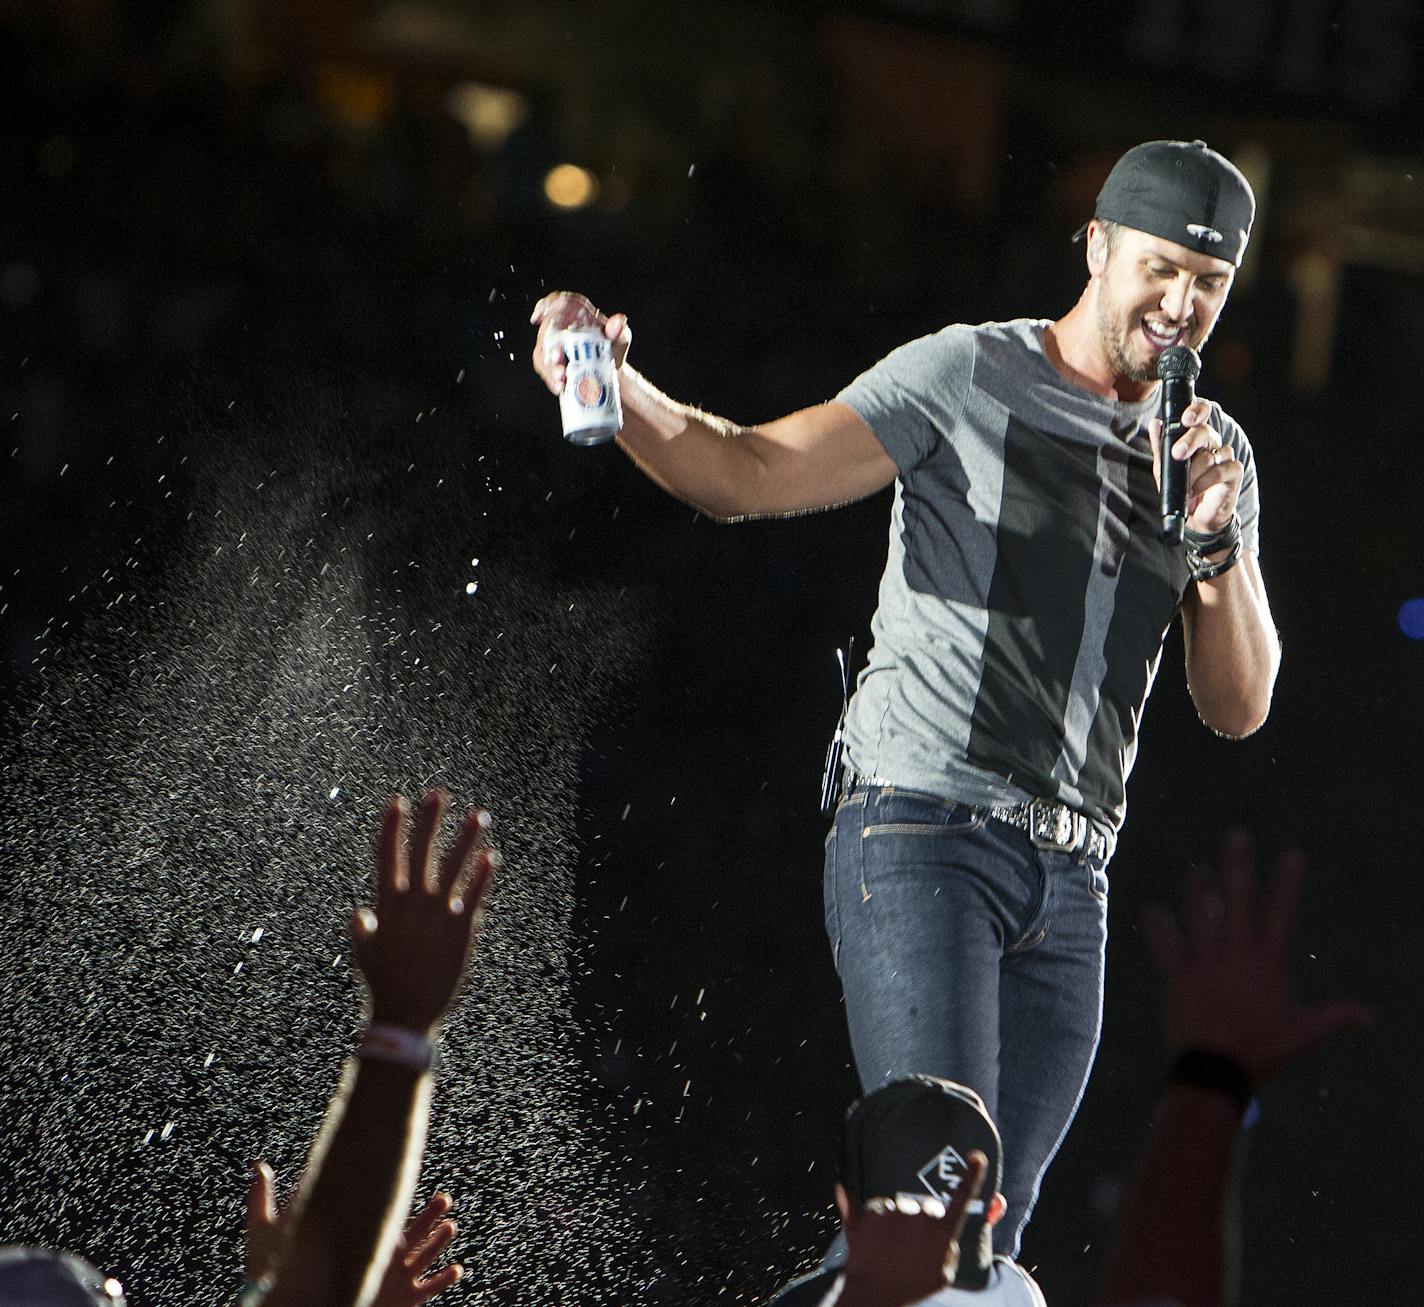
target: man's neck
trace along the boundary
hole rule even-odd
[[[1157,382],[1138,382],[1118,376],[1103,349],[1096,321],[1095,305],[1090,300],[1090,289],[1086,289],[1079,300],[1067,314],[1050,324],[1045,334],[1045,353],[1055,369],[1071,383],[1101,397],[1128,403],[1144,400],[1155,388]]]

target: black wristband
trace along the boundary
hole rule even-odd
[[[1167,1084],[1207,1089],[1221,1093],[1231,1100],[1239,1115],[1244,1116],[1255,1094],[1255,1088],[1248,1072],[1242,1063],[1233,1057],[1202,1048],[1188,1048],[1181,1051],[1171,1064],[1167,1076]]]
[[[1184,533],[1186,557],[1192,582],[1215,579],[1238,562],[1242,552],[1242,545],[1239,518],[1234,514],[1225,527],[1215,533],[1200,533],[1187,528]],[[1207,555],[1218,552],[1224,549],[1230,550],[1225,557],[1215,562],[1209,561]]]
[[[1240,524],[1239,517],[1233,513],[1226,526],[1215,532],[1205,533],[1186,528],[1184,532],[1184,540],[1188,550],[1203,555],[1213,553],[1232,546],[1240,537]]]
[[[1228,570],[1238,562],[1242,554],[1241,541],[1238,539],[1226,557],[1216,562],[1208,562],[1189,550],[1187,556],[1190,569],[1190,579],[1194,582],[1213,580]]]

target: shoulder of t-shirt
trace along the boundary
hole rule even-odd
[[[1027,348],[1035,352],[1041,352],[1043,333],[1050,323],[1047,319],[1021,318],[1008,320],[983,322],[975,324],[955,323],[946,326],[927,339],[946,338],[947,342],[971,348],[977,346],[1003,342]]]
[[[964,400],[975,377],[1005,371],[1022,377],[1025,353],[1042,355],[1042,330],[1046,323],[1028,318],[1009,321],[974,324],[954,323],[907,342],[888,354],[876,370],[887,381],[914,391],[931,380]]]
[[[998,1283],[1002,1288],[1001,1300],[1006,1302],[1011,1300],[1026,1307],[1046,1307],[1046,1299],[1033,1277],[1016,1262],[1004,1257],[995,1257],[994,1262]]]
[[[937,367],[943,367],[945,359],[958,357],[973,358],[975,327],[956,323],[947,325],[935,331],[912,339],[898,346],[885,356],[885,362],[899,364],[914,362],[934,358]]]
[[[1021,345],[1035,351],[1041,351],[1041,335],[1049,320],[1023,318],[974,324],[950,323],[935,331],[913,339],[896,348],[887,357],[892,358],[910,353],[966,353],[970,355],[983,343],[1002,341]]]

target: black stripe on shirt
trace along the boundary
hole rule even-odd
[[[1078,782],[1086,811],[1101,814],[1114,825],[1121,823],[1125,777],[1137,748],[1138,714],[1160,657],[1163,636],[1178,609],[1189,578],[1184,551],[1164,545],[1158,538],[1160,504],[1150,458],[1132,457],[1127,473],[1132,503],[1126,525],[1130,543],[1121,563],[1112,618],[1104,644],[1107,673],[1090,731],[1085,768]]]
[[[1005,437],[1004,469],[995,565],[988,598],[988,620],[982,674],[970,725],[967,758],[973,764],[1001,774],[1032,793],[1053,794],[1052,770],[1062,749],[1065,711],[1083,633],[1087,586],[1094,555],[1099,512],[1100,481],[1096,447],[1054,438],[1010,415]]]

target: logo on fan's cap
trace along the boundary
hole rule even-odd
[[[1221,243],[1224,239],[1222,233],[1213,228],[1204,225],[1194,224],[1187,224],[1186,231],[1198,239],[1203,239],[1211,243]]]
[[[947,1204],[951,1202],[969,1167],[962,1155],[951,1146],[946,1146],[942,1151],[932,1158],[917,1172],[917,1176],[928,1193]],[[972,1215],[980,1213],[984,1210],[983,1200],[975,1199],[965,1210]]]
[[[958,1189],[963,1174],[967,1169],[967,1164],[961,1154],[951,1146],[946,1146],[942,1151],[932,1158],[917,1172],[917,1176],[930,1194],[947,1202]]]

